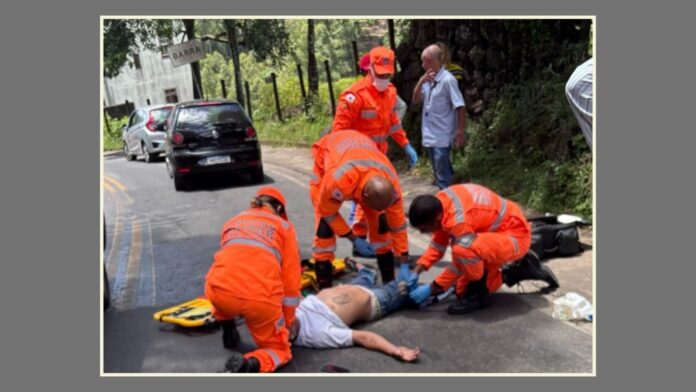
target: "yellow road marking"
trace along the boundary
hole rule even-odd
[[[129,253],[123,295],[121,303],[126,308],[130,308],[134,302],[138,283],[137,279],[139,274],[140,255],[142,247],[142,240],[141,225],[139,220],[135,218],[132,223],[131,234],[131,247]]]
[[[117,270],[118,260],[118,255],[121,238],[120,238],[122,233],[119,203],[116,203],[116,211],[114,223],[113,235],[111,239],[111,247],[110,252],[108,256],[108,265],[107,274],[110,279],[114,279]]]
[[[110,183],[116,187],[120,190],[124,192],[126,192],[127,189],[126,186],[119,181],[109,176],[106,176],[105,174],[104,179],[105,180]]]
[[[116,191],[108,182],[104,181],[103,184],[104,189],[105,189],[110,193],[115,193]]]
[[[134,202],[131,196],[127,193],[127,188],[124,184],[110,176],[104,175],[104,184],[106,187],[109,183],[110,184],[121,190],[126,200],[127,204],[133,204]]]

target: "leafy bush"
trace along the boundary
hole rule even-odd
[[[127,125],[128,117],[113,119],[107,116],[111,132],[110,133],[105,121],[103,127],[103,151],[109,151],[120,150],[122,147],[121,132],[122,126]]]
[[[533,210],[556,213],[571,212],[591,219],[592,213],[592,157],[564,95],[564,88],[568,75],[554,73],[550,70],[522,84],[508,86],[502,90],[495,107],[488,111],[481,122],[470,122],[468,127],[469,141],[465,151],[455,153],[454,169],[460,180],[482,183]]]

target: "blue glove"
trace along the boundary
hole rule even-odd
[[[415,150],[410,144],[406,144],[403,149],[407,156],[409,161],[409,165],[412,167],[416,165],[418,160],[418,158],[417,154]]]
[[[356,237],[353,243],[357,251],[361,256],[366,257],[376,257],[375,251],[371,244],[370,244],[364,239],[360,237]]]
[[[424,284],[419,286],[414,290],[409,293],[409,297],[418,304],[420,304],[427,300],[431,293],[431,289],[430,284]]]
[[[415,272],[410,270],[409,264],[405,263],[401,265],[397,277],[396,281],[403,281],[407,283],[408,288],[409,292],[415,289],[417,285],[418,276]]]

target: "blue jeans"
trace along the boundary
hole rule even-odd
[[[437,186],[441,189],[447,188],[452,185],[453,177],[453,170],[450,158],[450,147],[427,147],[429,154]]]
[[[393,280],[387,284],[381,287],[375,287],[376,273],[368,268],[364,268],[359,271],[357,276],[349,283],[351,284],[361,286],[368,289],[373,292],[379,301],[381,312],[381,317],[396,310],[401,307],[409,301],[408,293],[402,294],[399,293],[398,284],[397,280]]]

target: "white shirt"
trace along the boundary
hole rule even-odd
[[[296,339],[293,344],[295,345],[316,348],[331,348],[348,347],[353,346],[352,334],[352,330],[341,321],[339,317],[320,300],[315,295],[311,295],[302,300],[295,313],[296,318],[300,323],[300,328]]]
[[[456,134],[457,120],[457,113],[455,109],[461,107],[466,106],[457,81],[451,73],[443,66],[437,73],[432,83],[424,83],[421,88],[423,100],[422,127],[422,143],[424,147],[449,147]]]
[[[592,109],[593,97],[593,58],[591,58],[577,67],[568,80],[565,90],[567,98],[579,124],[586,141],[592,150],[593,143],[592,136],[592,123],[593,113]]]

